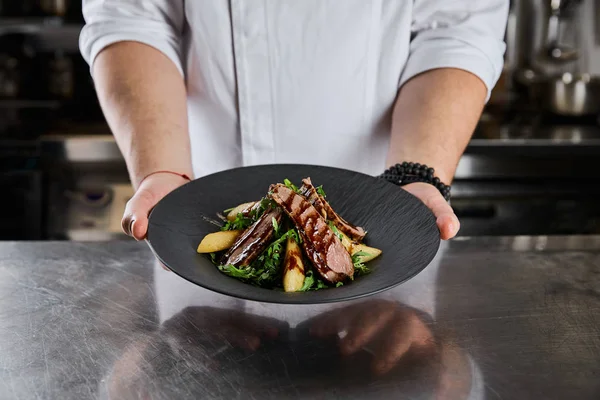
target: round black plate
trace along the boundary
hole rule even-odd
[[[148,242],[159,260],[177,274],[198,285],[217,292],[244,299],[274,303],[311,304],[343,301],[373,294],[389,289],[415,276],[430,263],[439,248],[440,238],[433,214],[420,200],[394,185],[370,176],[342,169],[316,166],[286,164],[238,168],[210,175],[188,183],[166,196],[152,211],[149,219]],[[214,223],[218,212],[245,202],[257,200],[264,196],[272,183],[282,182],[286,178],[299,185],[303,177],[310,177],[315,186],[322,185],[333,208],[345,219],[368,230],[365,243],[383,250],[382,255],[367,265],[372,269],[371,273],[341,287],[308,292],[290,293],[256,287],[225,275],[215,267],[207,256],[196,253],[197,245],[206,234],[220,230]]]

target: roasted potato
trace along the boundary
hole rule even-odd
[[[237,217],[237,215],[246,211],[251,210],[249,209],[257,203],[255,202],[247,202],[249,203],[244,203],[237,206],[230,211],[226,216],[227,220],[232,221]]]
[[[302,257],[302,253],[300,247],[293,238],[288,237],[287,242],[284,261],[283,284],[285,292],[295,292],[301,289],[303,285],[305,277],[305,272]]]
[[[371,247],[361,243],[357,243],[353,241],[346,235],[342,232],[338,231],[341,236],[341,241],[343,245],[349,253],[353,256],[358,253],[365,253],[358,257],[360,262],[365,263],[372,260],[381,255],[382,251],[379,249]]]
[[[346,235],[342,232],[338,230],[337,233],[341,236],[341,240],[342,244],[350,254],[352,254],[352,250],[354,245],[353,241]]]
[[[353,244],[351,252],[353,256],[359,253],[362,254],[358,256],[358,260],[363,263],[369,262],[370,261],[381,255],[382,251],[376,248],[370,247],[364,244]]]
[[[209,253],[221,251],[229,249],[242,232],[243,231],[237,230],[230,231],[221,231],[209,234],[204,237],[198,246],[197,253]]]

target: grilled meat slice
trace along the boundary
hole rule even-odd
[[[351,257],[325,220],[311,204],[301,195],[281,184],[270,186],[270,196],[283,210],[290,218],[298,229],[303,239],[302,243],[304,250],[315,266],[320,275],[326,280],[332,283],[338,282],[353,276],[354,268]]]
[[[311,184],[310,178],[303,179],[303,184],[300,188],[298,193],[306,198],[311,205],[313,205],[318,212],[323,218],[327,219],[327,213],[321,197],[318,193],[315,187]]]
[[[271,240],[274,234],[272,219],[274,218],[280,224],[283,214],[280,208],[266,210],[264,213],[256,222],[244,231],[225,255],[223,256],[222,265],[245,266],[251,264],[267,246]]]
[[[325,218],[333,222],[334,225],[341,231],[354,240],[360,242],[364,239],[366,233],[363,228],[355,226],[346,221],[334,211],[327,201],[317,192],[312,183],[310,177],[303,179],[303,185],[299,191],[305,196]]]

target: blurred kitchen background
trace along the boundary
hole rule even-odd
[[[600,0],[517,0],[512,3],[506,38],[508,46],[503,73],[458,170],[454,184],[452,205],[462,221],[461,235],[521,235],[600,234],[600,13]],[[105,240],[125,237],[120,231],[120,219],[126,202],[132,194],[123,160],[102,116],[88,68],[78,52],[78,36],[83,23],[80,0],[0,0],[0,240]]]

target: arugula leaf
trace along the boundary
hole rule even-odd
[[[290,236],[296,243],[301,244],[302,242],[302,238],[298,232],[294,229],[292,229],[290,235]]]
[[[234,207],[224,210],[223,211],[224,214],[227,214],[235,209],[235,207]]]
[[[343,282],[339,281],[341,282],[337,282],[335,286],[338,287],[340,287],[344,285],[344,282]]]
[[[272,223],[274,231],[276,236],[279,236],[279,225],[275,217],[272,217]]]
[[[316,186],[316,190],[318,194],[324,198],[326,198],[327,197],[323,189],[322,185],[321,185],[317,187]]]
[[[229,265],[219,266],[219,270],[228,275],[245,281],[256,286],[270,288],[272,288],[280,285],[282,272],[281,267],[284,249],[283,242],[288,238],[298,234],[294,229],[290,229],[275,240],[264,250],[250,266],[236,267]]]
[[[261,199],[257,207],[253,207],[247,215],[239,214],[236,217],[233,221],[227,221],[221,229],[222,231],[231,230],[245,230],[257,221],[263,214],[268,208],[273,208],[277,206],[273,201],[266,197]],[[223,211],[227,213],[227,210]]]
[[[354,277],[357,277],[366,275],[371,273],[371,270],[363,263],[355,263],[354,265],[355,273]]]
[[[305,275],[305,279],[304,280],[303,285],[299,290],[299,291],[304,292],[310,290],[310,289],[315,283],[315,279],[314,275],[312,271],[308,271]]]
[[[233,230],[245,230],[250,226],[256,221],[251,217],[247,217],[240,213],[236,217],[233,221],[227,221],[221,229],[222,231]]]
[[[371,254],[364,251],[361,251],[354,253],[352,256],[353,263],[355,263],[359,261],[360,259],[360,257],[368,256],[372,255]]]
[[[299,192],[299,190],[297,186],[293,184],[288,178],[284,179],[284,185],[288,188],[292,190],[297,193]]]
[[[305,279],[302,286],[299,291],[303,292],[325,289],[330,287],[322,280],[316,276],[312,270],[310,270],[305,274]]]
[[[341,242],[343,240],[343,236],[338,229],[333,223],[332,221],[329,221],[327,222],[329,226],[332,230],[333,232],[338,238]]]
[[[236,278],[243,279],[250,279],[254,278],[257,274],[257,272],[254,268],[247,266],[240,267],[236,267],[232,265],[218,266],[219,270],[228,275]]]

